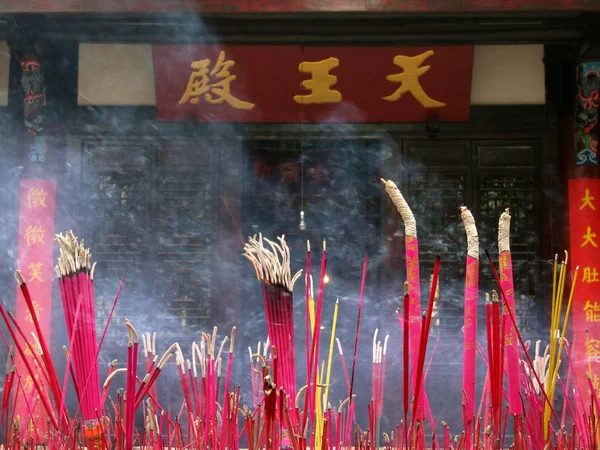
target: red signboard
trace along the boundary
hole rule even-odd
[[[473,53],[473,47],[314,47],[282,46],[153,46],[153,53],[158,114],[161,120],[180,121],[190,117],[202,122],[422,122],[434,115],[443,121],[467,121],[469,116]]]
[[[5,0],[0,3],[0,13],[32,13],[55,12],[82,13],[205,13],[222,14],[268,12],[278,13],[291,12],[372,12],[429,13],[526,11],[600,11],[600,3],[596,0],[163,0],[159,1],[155,0]]]
[[[54,217],[56,185],[53,181],[34,179],[20,181],[20,207],[18,231],[18,266],[28,286],[39,323],[47,343],[50,339],[52,307]],[[40,430],[47,430],[45,411],[38,402],[33,382],[22,360],[16,358],[15,365],[22,384],[17,391],[16,415],[21,417],[21,423],[31,429],[31,423],[24,419],[31,416],[30,412],[35,412]],[[21,290],[17,287],[16,308],[16,318],[28,337],[35,331],[32,316],[21,294]],[[32,357],[31,364],[34,368],[32,351],[41,354],[41,349],[32,341],[33,348],[24,345],[25,353]]]
[[[587,386],[585,373],[591,369],[594,385],[600,390],[600,208],[600,179],[570,179],[569,184],[569,203],[570,235],[572,268],[579,266],[579,274],[574,295],[572,308],[573,312],[573,327],[575,347],[575,364],[580,386]]]

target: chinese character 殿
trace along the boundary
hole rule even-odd
[[[204,99],[208,104],[220,104],[224,102],[236,109],[245,110],[250,110],[254,108],[254,104],[240,100],[231,94],[231,83],[236,80],[236,76],[231,74],[229,70],[235,65],[235,61],[231,60],[226,60],[225,52],[221,51],[217,61],[210,71],[211,59],[207,59],[196,61],[191,64],[193,71],[190,77],[185,91],[179,102],[179,105],[189,103],[194,104],[198,104],[202,95]]]

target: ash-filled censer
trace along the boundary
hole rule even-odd
[[[568,257],[554,263],[549,342],[542,353],[540,340],[533,347],[522,339],[517,322],[510,245],[510,213],[507,209],[498,220],[499,271],[486,249],[484,263],[490,265],[497,287],[483,302],[478,297],[480,254],[476,223],[467,207],[460,207],[467,243],[464,302],[462,403],[455,405],[455,415],[462,415],[463,430],[453,430],[429,408],[426,362],[433,309],[442,261],[436,258],[425,311],[421,309],[419,258],[416,218],[394,182],[382,180],[405,225],[406,271],[402,304],[396,311],[402,338],[402,398],[391,399],[385,395],[388,338],[379,341],[376,329],[373,340],[371,400],[367,405],[355,402],[357,359],[360,333],[374,331],[361,329],[368,261],[364,256],[353,348],[345,352],[336,334],[338,311],[346,306],[335,301],[329,342],[321,342],[327,262],[327,247],[323,245],[318,268],[309,242],[307,248],[305,269],[292,273],[290,251],[283,236],[274,241],[260,235],[249,239],[243,253],[252,262],[263,296],[268,339],[254,351],[249,347],[249,361],[235,346],[235,327],[224,341],[218,343],[216,327],[185,351],[175,342],[162,353],[157,352],[157,334],[139,333],[129,320],[122,324],[128,354],[110,356],[128,361],[125,368],[117,369],[115,360],[106,373],[98,367],[98,357],[123,284],[119,287],[102,334],[97,337],[94,292],[94,268],[89,250],[71,232],[55,237],[61,250],[56,270],[68,336],[68,346],[61,355],[51,355],[38,322],[27,284],[18,271],[16,276],[36,330],[28,337],[13,314],[0,307],[6,330],[1,336],[8,349],[0,422],[5,432],[4,448],[96,449],[177,449],[248,450],[289,448],[294,450],[351,448],[422,449],[597,449],[600,442],[600,403],[588,374],[588,385],[580,385],[574,373],[571,348],[565,337],[578,271],[569,282],[567,269]],[[181,410],[164,410],[155,383],[164,370],[177,370],[181,392]],[[241,388],[231,384],[232,364],[250,365],[253,405],[241,405]],[[346,398],[334,406],[329,396],[334,352],[341,361]],[[15,416],[15,394],[24,394],[24,379],[32,380],[33,388],[25,398],[28,416]],[[397,403],[396,416],[387,418],[398,425],[386,431],[381,426],[384,402]],[[296,332],[300,329],[305,335],[305,354],[295,352]],[[68,411],[65,400],[70,389],[78,398],[77,410]],[[485,316],[485,341],[478,340],[477,315]],[[477,393],[477,366],[486,368],[482,391]],[[306,373],[297,380],[296,359],[305,357]],[[304,309],[305,324],[294,323],[294,307]],[[294,284],[304,281],[302,301],[293,298]],[[368,411],[368,423],[356,423],[357,408]],[[66,357],[66,371],[57,374],[55,361]],[[140,352],[144,360],[145,373],[137,373]],[[313,291],[312,274],[319,272],[316,295]],[[22,360],[26,372],[17,373],[16,358]],[[567,373],[565,382],[558,374]]]

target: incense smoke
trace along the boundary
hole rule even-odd
[[[426,169],[419,163],[395,159],[400,153],[395,138],[374,125],[326,124],[282,125],[276,128],[282,137],[266,136],[262,148],[257,139],[245,140],[238,136],[264,135],[268,127],[220,124],[158,124],[157,118],[143,119],[146,108],[107,108],[99,106],[87,108],[86,116],[112,124],[110,135],[89,123],[83,131],[85,141],[102,140],[106,143],[81,149],[83,165],[105,151],[110,168],[68,166],[64,184],[58,186],[56,232],[71,229],[89,245],[95,260],[102,261],[97,269],[96,290],[101,327],[123,275],[127,279],[101,355],[101,378],[114,358],[124,367],[127,341],[123,317],[128,317],[140,333],[156,331],[159,354],[177,340],[188,358],[193,340],[199,341],[202,332],[212,332],[212,325],[219,326],[219,343],[235,324],[238,330],[232,385],[242,384],[243,403],[251,404],[247,347],[267,338],[260,288],[249,263],[243,259],[241,238],[261,232],[271,239],[284,233],[292,251],[292,272],[304,268],[305,241],[310,238],[313,251],[313,277],[317,288],[321,239],[327,239],[329,283],[325,287],[322,343],[328,342],[334,303],[339,297],[340,309],[337,333],[350,366],[354,340],[362,258],[366,252],[370,257],[357,368],[357,404],[366,405],[370,395],[371,341],[376,327],[382,340],[389,333],[386,393],[382,429],[389,429],[400,420],[402,335],[394,311],[402,305],[402,284],[405,278],[403,257],[393,250],[394,240],[403,233],[395,213],[386,204],[379,179],[383,174],[399,182],[406,176],[416,177]],[[462,313],[466,244],[458,210],[463,198],[440,198],[432,210],[423,211],[409,192],[407,200],[413,203],[421,240],[428,248],[422,251],[422,304],[429,293],[428,281],[436,254],[442,255],[442,272],[426,366],[432,358],[426,385],[433,412],[456,429],[461,428],[459,415],[462,354]],[[169,142],[164,130],[173,134],[173,144],[183,135],[218,162],[188,184],[199,196],[184,199],[173,215],[160,209],[168,204],[160,180],[166,182],[155,163],[157,149]],[[19,166],[16,158],[2,148],[0,205],[5,213],[0,217],[2,258],[0,282],[5,304],[12,305],[16,286],[12,276],[16,263]],[[272,181],[251,184],[253,164],[274,157],[301,170],[299,176],[284,184],[278,171]],[[170,364],[157,382],[162,405],[178,410],[182,401],[176,369]],[[199,17],[183,25],[176,39],[182,44],[214,44],[220,41]],[[165,304],[162,299],[188,295],[192,301],[201,298],[210,306],[210,320],[183,318],[176,304]],[[57,356],[67,337],[55,286],[53,348]],[[335,408],[345,396],[340,364],[335,352],[330,402]],[[295,322],[298,336],[304,335],[304,285],[298,281],[295,290]],[[113,145],[133,140],[127,148],[141,150],[122,161],[109,160]],[[531,292],[519,292],[519,279],[539,270],[515,264],[516,289],[526,303]],[[298,381],[305,380],[304,341],[296,340]],[[336,117],[354,120],[361,115],[354,105],[343,104],[335,111]],[[498,217],[475,217],[482,234],[496,228]],[[487,291],[496,286],[482,260],[481,289]],[[205,202],[211,203],[195,215],[187,215],[185,210]],[[320,162],[323,167],[323,183],[311,183]],[[357,408],[357,421],[366,425],[366,408]],[[306,231],[299,230],[300,210],[305,211]],[[550,262],[531,261],[544,269],[540,272],[551,272]],[[480,394],[484,372],[479,360],[478,390]],[[546,336],[544,329],[526,336],[532,340]],[[187,154],[170,164],[185,168]],[[482,321],[478,327],[480,341],[485,341]],[[240,214],[230,215],[223,199]],[[221,247],[239,250],[224,256]],[[107,251],[120,259],[106,262]],[[322,345],[321,359],[326,359],[326,345]],[[181,281],[169,281],[170,274]],[[448,221],[448,211],[456,211]],[[495,243],[485,243],[493,251]],[[124,385],[122,378],[114,386]]]

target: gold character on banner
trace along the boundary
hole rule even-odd
[[[586,322],[600,322],[600,304],[594,300],[593,304],[590,300],[587,300],[583,309],[585,313]]]
[[[593,267],[587,266],[583,268],[583,273],[582,282],[587,283],[595,283],[600,282],[600,279],[599,274],[596,268],[597,267]]]
[[[35,301],[32,301],[33,308],[36,316],[36,319],[39,320],[40,316],[40,312],[42,309],[40,306],[39,302]],[[31,313],[28,308],[25,316],[25,320],[31,323],[33,323],[33,319]]]
[[[584,240],[580,247],[583,247],[588,245],[589,244],[594,247],[597,248],[598,246],[594,239],[597,235],[596,233],[592,232],[591,226],[587,226],[587,230],[585,234],[583,236]]]
[[[395,56],[393,61],[395,65],[404,70],[401,73],[390,75],[385,78],[389,81],[402,84],[394,93],[382,99],[389,101],[396,101],[401,98],[403,94],[410,92],[421,105],[426,108],[438,108],[445,107],[446,104],[433,99],[427,95],[419,81],[419,77],[428,72],[431,66],[421,66],[426,59],[434,55],[434,51],[430,50],[413,57],[402,55]]]
[[[26,199],[27,199],[27,205],[29,209],[45,208],[47,207],[46,202],[47,194],[43,188],[30,188],[28,191]]]
[[[587,207],[591,209],[592,210],[596,210],[595,206],[594,206],[593,202],[596,198],[594,196],[590,195],[590,191],[589,189],[585,189],[585,194],[583,198],[581,198],[581,204],[579,209],[581,210]]]
[[[33,379],[31,375],[27,375],[22,383],[23,391],[27,394],[31,393],[34,387]]]
[[[42,278],[42,273],[43,263],[35,262],[37,263],[30,263],[28,267],[29,271],[29,277],[28,282],[38,281],[42,282],[46,281]]]
[[[231,94],[231,83],[237,79],[237,76],[231,74],[229,70],[235,65],[235,61],[231,60],[226,60],[225,52],[221,50],[217,62],[210,71],[211,60],[207,58],[199,61],[194,61],[191,65],[192,71],[185,91],[179,102],[180,105],[188,103],[194,104],[198,104],[202,95],[204,99],[208,104],[220,104],[224,102],[236,109],[245,110],[250,110],[254,108],[254,104],[240,100]]]
[[[592,384],[594,388],[595,392],[596,391],[600,390],[600,377],[597,375],[593,375],[592,380]]]
[[[39,345],[35,344],[33,344],[33,352],[34,350],[36,355],[40,356],[42,355],[42,351]],[[32,349],[29,344],[25,344],[24,351],[24,353],[28,356],[32,356]],[[28,317],[31,318],[31,316],[28,312]],[[28,319],[30,322],[32,321]],[[37,314],[37,309],[36,312]]]
[[[600,340],[591,338],[593,339],[588,339],[586,342],[586,355],[589,361],[590,360],[595,360],[599,355],[600,357]]]
[[[31,225],[26,228],[25,233],[25,239],[28,247],[35,244],[45,244],[44,239],[45,235],[45,231],[44,227]]]
[[[301,62],[298,67],[300,72],[311,74],[311,78],[301,82],[301,88],[311,91],[308,95],[295,95],[293,98],[296,103],[303,104],[313,104],[338,103],[342,101],[342,96],[341,92],[330,88],[337,83],[337,76],[330,74],[330,71],[339,66],[339,59],[332,57],[324,60],[315,62]]]

